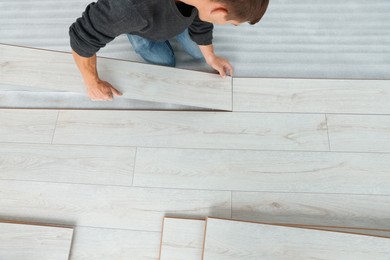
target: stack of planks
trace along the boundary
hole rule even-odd
[[[353,259],[388,260],[390,253],[390,231],[339,227],[310,226],[287,224],[278,224],[240,221],[216,218],[209,218],[205,220],[164,217],[160,254],[160,260],[234,260],[251,259],[255,260],[295,259],[338,259],[342,260]]]

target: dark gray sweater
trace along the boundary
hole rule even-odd
[[[89,4],[82,16],[71,25],[69,31],[71,48],[82,57],[91,57],[101,48],[120,34],[128,33],[141,36],[148,39],[156,41],[165,41],[179,34],[188,27],[191,39],[199,45],[208,45],[212,43],[212,35],[213,25],[209,23],[201,21],[198,16],[198,12],[196,8],[174,0],[100,0],[95,3]]]

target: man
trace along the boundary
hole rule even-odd
[[[122,95],[111,84],[99,78],[96,68],[96,52],[120,34],[126,34],[135,51],[150,63],[171,66],[175,66],[174,54],[168,40],[174,37],[181,43],[186,51],[195,58],[202,58],[224,78],[227,71],[231,76],[233,72],[231,64],[224,58],[215,55],[212,43],[212,36],[213,24],[227,24],[238,25],[245,22],[255,24],[261,19],[267,8],[269,0],[152,0],[100,0],[95,3],[88,5],[82,16],[76,22],[71,25],[69,32],[73,56],[81,73],[89,95],[92,100],[112,100],[113,95]]]

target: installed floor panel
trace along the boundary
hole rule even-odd
[[[29,259],[40,259],[63,260],[69,259],[70,250],[73,236],[73,229],[71,228],[47,226],[43,226],[17,223],[4,223],[0,221],[0,259],[20,260]]]
[[[53,141],[56,144],[91,144],[123,146],[167,147],[225,149],[278,149],[301,150],[328,151],[329,147],[328,142],[325,116],[320,114],[313,115],[307,114],[294,115],[288,114],[236,113],[202,112],[166,112],[150,111],[146,112],[122,111],[61,111],[59,116]]]
[[[389,176],[390,162],[390,154],[356,153],[304,152],[269,151],[222,150],[188,149],[144,148],[137,148],[137,166],[134,174],[134,185],[142,187],[189,188],[219,190],[254,191],[307,192],[358,194],[363,190],[371,194],[390,195],[390,180]]]
[[[258,259],[331,259],[333,260],[338,259],[342,260],[351,259],[366,259],[387,260],[390,253],[390,239],[384,238],[365,236],[360,236],[353,234],[346,234],[335,232],[322,231],[298,228],[278,226],[208,218],[206,228],[205,241],[203,259],[208,260]]]
[[[318,79],[289,79],[255,78],[235,78],[233,82],[234,86],[234,111],[257,112],[284,112],[307,113],[351,113],[374,114],[389,114],[390,112],[390,80],[340,80]]]
[[[216,53],[230,59],[235,69],[234,76],[245,77],[269,77],[385,79],[390,79],[390,35],[388,31],[390,24],[390,2],[385,0],[366,1],[360,0],[342,2],[336,0],[326,1],[299,0],[292,2],[281,0],[272,0],[263,20],[255,26],[243,25],[238,27],[228,26],[216,26],[214,36]],[[90,0],[51,1],[43,0],[34,1],[30,0],[5,0],[0,2],[0,19],[2,25],[0,29],[0,43],[34,47],[63,51],[70,51],[69,43],[68,28],[81,14]],[[82,95],[70,95],[63,93],[47,93],[44,100],[38,103],[39,97],[30,93],[12,92],[0,93],[2,107],[46,107],[49,102],[51,107],[100,108],[107,107],[127,109],[164,109],[168,108],[182,109],[164,104],[146,104],[142,102],[120,99],[109,105],[105,103],[93,104]],[[99,52],[100,56],[143,62],[134,52],[125,36],[120,36]],[[178,67],[210,72],[213,71],[204,62],[194,61],[174,42]]]

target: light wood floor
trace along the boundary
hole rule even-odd
[[[207,216],[269,222],[390,229],[390,130],[389,83],[385,81],[283,81],[264,79],[234,79],[233,112],[90,111],[26,110],[0,110],[0,218],[76,226],[70,259],[157,259],[159,254],[161,225],[164,216],[203,218]]]

